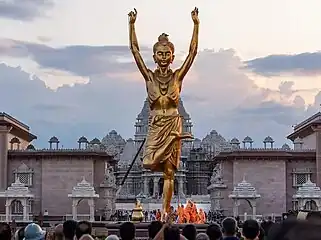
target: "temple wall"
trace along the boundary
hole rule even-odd
[[[72,192],[72,188],[85,177],[86,181],[94,185],[97,189],[103,178],[105,170],[104,169],[104,162],[100,160],[95,161],[93,159],[73,157],[67,158],[55,157],[55,155],[51,155],[51,157],[47,159],[41,159],[34,157],[29,157],[23,160],[17,159],[9,159],[9,163],[8,170],[10,183],[14,182],[13,171],[19,167],[23,163],[33,170],[33,185],[29,188],[35,196],[33,207],[33,211],[36,215],[45,210],[48,211],[50,215],[60,215],[71,214],[72,210],[72,200],[67,196]],[[86,201],[81,201],[78,208],[78,214],[89,214],[89,207]]]
[[[303,149],[316,149],[316,133],[314,133],[306,137],[302,138],[303,144]]]
[[[285,161],[277,160],[279,161],[267,160],[241,160],[233,162],[233,184],[236,185],[245,178],[245,180],[253,185],[261,196],[261,197],[257,202],[257,214],[278,214],[282,213],[286,211],[286,165]],[[242,200],[239,210],[239,214],[246,212],[251,215],[251,210],[248,203]],[[234,189],[229,189],[230,192]]]

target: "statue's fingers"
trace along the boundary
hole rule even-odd
[[[134,10],[135,14],[137,14],[137,11],[135,7]]]

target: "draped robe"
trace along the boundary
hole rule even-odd
[[[143,167],[152,171],[163,172],[165,163],[169,161],[176,171],[179,165],[181,146],[181,140],[179,137],[182,132],[182,119],[178,112],[178,106],[181,87],[181,81],[177,80],[171,70],[171,74],[166,78],[159,77],[156,69],[155,73],[151,73],[150,79],[146,81],[146,87],[150,109],[148,130],[145,148],[143,158]]]

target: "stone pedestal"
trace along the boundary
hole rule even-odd
[[[116,198],[117,186],[114,184],[109,184],[105,182],[104,182],[100,185],[101,199],[105,207],[104,208],[104,215],[107,221],[108,220],[109,220],[111,216],[115,213],[116,209]]]
[[[210,193],[211,205],[211,211],[213,212],[220,211],[222,210],[221,205],[221,203],[220,203],[223,198],[221,193],[223,189],[226,189],[227,187],[225,184],[221,183],[213,183],[206,189],[208,189]]]

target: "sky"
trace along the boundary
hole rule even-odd
[[[38,136],[35,145],[39,147],[47,147],[50,136],[57,136],[64,147],[72,148],[77,146],[77,139],[81,136],[102,138],[114,129],[125,139],[133,137],[135,118],[142,108],[146,95],[144,82],[137,69],[128,47],[128,12],[135,8],[138,12],[136,27],[138,39],[145,62],[151,69],[155,68],[152,58],[152,46],[162,32],[166,32],[176,47],[174,68],[179,67],[188,51],[193,25],[190,12],[194,9],[196,1],[188,0],[163,1],[129,0],[111,2],[104,0],[0,0],[0,109],[30,126],[32,132]],[[286,137],[292,130],[292,126],[320,110],[321,96],[321,30],[317,27],[321,20],[319,12],[321,1],[279,0],[260,1],[254,0],[203,0],[198,2],[200,25],[199,52],[192,68],[184,80],[182,97],[186,111],[190,114],[194,126],[193,131],[194,136],[201,139],[214,129],[227,139],[236,137],[241,140],[246,136],[252,137],[255,147],[262,147],[264,137],[271,136],[275,141],[275,146],[279,147],[287,141]]]

